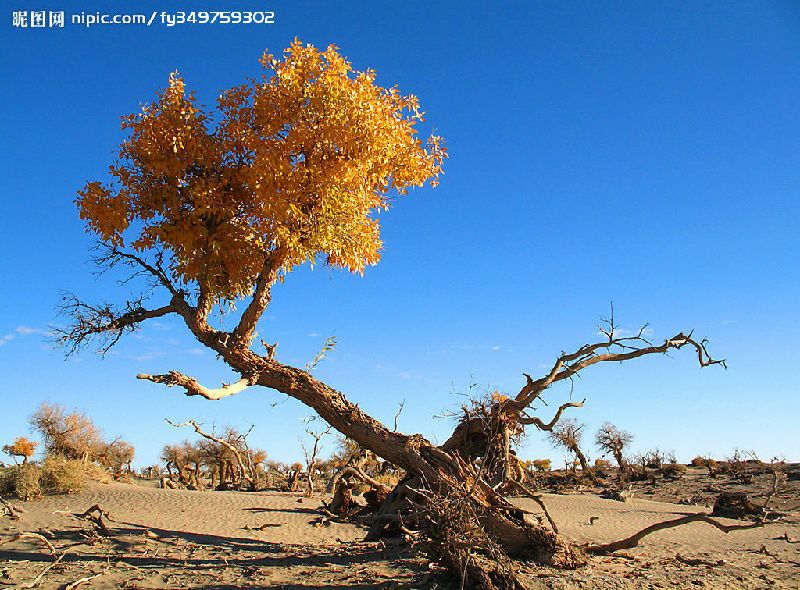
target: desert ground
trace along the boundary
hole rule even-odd
[[[93,483],[79,494],[48,496],[36,501],[11,503],[22,508],[17,518],[0,517],[0,542],[11,540],[20,532],[37,532],[52,544],[56,557],[40,538],[22,537],[0,546],[0,587],[173,589],[300,588],[351,589],[384,588],[457,588],[443,570],[402,539],[387,539],[377,543],[362,543],[366,528],[357,522],[334,522],[320,511],[325,495],[309,498],[300,493],[278,492],[195,491],[159,488],[152,481]],[[649,589],[654,588],[800,588],[800,483],[790,479],[775,499],[774,506],[782,518],[759,527],[725,533],[699,521],[651,534],[633,548],[591,558],[588,566],[569,571],[523,565],[531,588]],[[577,543],[602,543],[621,539],[655,523],[709,510],[708,501],[719,491],[737,485],[707,477],[702,469],[690,469],[682,481],[632,488],[633,496],[625,501],[603,498],[592,488],[579,488],[540,495],[562,535]],[[107,532],[79,515],[95,504],[108,513]],[[542,510],[532,499],[517,498],[518,505],[534,514]],[[748,490],[757,498],[759,481]],[[743,522],[720,518],[722,524],[739,524]]]

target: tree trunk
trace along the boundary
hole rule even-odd
[[[597,479],[593,471],[589,465],[586,457],[578,446],[573,446],[570,450],[575,454],[580,465],[582,470],[582,474],[588,477],[593,483],[597,483]]]
[[[296,492],[299,488],[299,484],[300,470],[293,470],[290,475],[288,483],[288,491],[292,492]]]
[[[282,392],[312,408],[321,418],[342,434],[423,482],[429,500],[425,504],[428,510],[434,509],[457,490],[466,487],[466,502],[478,520],[474,524],[495,538],[504,552],[511,556],[534,560],[538,563],[573,568],[584,561],[582,552],[565,541],[556,533],[543,526],[524,521],[521,512],[491,489],[462,457],[457,447],[449,449],[447,443],[440,448],[432,444],[420,435],[407,435],[392,431],[363,411],[359,406],[348,401],[342,393],[315,379],[307,372],[258,355],[249,349],[229,348],[218,342],[218,333],[204,325],[190,326],[200,341],[219,353],[229,365],[243,375],[253,375],[252,382]],[[172,373],[166,376],[140,376],[149,379],[186,387],[187,393],[213,399],[220,399],[230,394],[230,390],[207,390],[189,378]]]

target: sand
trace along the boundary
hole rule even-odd
[[[0,542],[20,531],[43,532],[65,556],[41,578],[40,588],[63,588],[79,578],[101,575],[78,586],[82,588],[289,588],[444,588],[447,580],[419,554],[400,542],[363,543],[364,528],[354,524],[320,523],[319,500],[281,492],[229,492],[164,490],[145,485],[116,483],[93,484],[80,494],[49,497],[20,505],[26,510],[19,521],[0,517]],[[790,519],[762,527],[725,534],[702,522],[649,535],[636,547],[613,556],[592,558],[589,566],[570,572],[524,566],[534,588],[800,588],[800,542],[800,521]],[[543,494],[544,501],[564,536],[577,543],[612,541],[627,536],[651,524],[708,509],[635,498],[624,503],[587,494]],[[24,539],[0,546],[0,589],[30,582],[54,560],[43,545],[33,540]],[[107,538],[86,537],[92,526],[74,516],[97,503],[113,517]],[[517,499],[520,506],[534,512],[539,509],[531,500]],[[696,566],[686,562],[699,559],[705,562]]]

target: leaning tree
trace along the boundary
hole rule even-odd
[[[529,414],[546,390],[595,364],[627,360],[686,347],[695,351],[701,366],[715,364],[702,342],[682,333],[653,345],[641,336],[621,337],[610,322],[603,339],[559,356],[546,376],[529,377],[516,396],[496,396],[466,413],[447,442],[437,446],[420,435],[392,431],[306,369],[287,365],[277,357],[274,335],[257,335],[258,322],[270,304],[273,290],[296,266],[321,262],[358,273],[379,261],[381,242],[376,212],[387,209],[393,196],[438,180],[446,152],[440,137],[420,138],[417,126],[423,117],[416,97],[377,85],[374,71],[356,72],[333,46],[323,51],[296,41],[281,56],[263,55],[261,76],[221,93],[215,109],[203,109],[177,73],[170,76],[168,87],[139,113],[122,119],[127,135],[110,167],[111,183],[89,182],[79,191],[78,208],[88,230],[98,238],[97,264],[104,269],[116,267],[147,280],[143,293],[120,305],[89,303],[71,293],[64,296],[63,311],[71,318],[59,335],[70,353],[94,341],[102,353],[147,320],[167,316],[179,318],[197,340],[240,376],[236,381],[213,389],[176,370],[165,374],[140,374],[137,378],[182,389],[187,395],[219,400],[254,386],[277,390],[309,406],[333,428],[407,473],[403,481],[389,496],[378,516],[391,522],[402,505],[413,505],[428,546],[467,583],[490,587],[519,587],[510,556],[567,567],[583,563],[585,554],[548,527],[532,523],[493,486],[504,479],[510,439],[528,425],[550,431],[572,401],[559,406],[550,422]],[[212,312],[218,307],[235,317],[233,328],[224,328]]]

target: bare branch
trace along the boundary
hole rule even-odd
[[[162,264],[163,253],[157,253],[157,260],[152,263],[147,262],[144,258],[138,255],[121,250],[116,247],[104,242],[98,242],[97,249],[103,253],[93,258],[96,265],[102,269],[109,269],[121,264],[141,269],[140,271],[148,274],[159,284],[163,286],[169,291],[172,296],[182,295],[182,293],[174,284],[170,279]]]
[[[393,432],[398,432],[398,420],[404,409],[406,401],[405,399],[399,403],[397,411],[394,417]]]
[[[146,380],[167,385],[169,387],[175,386],[184,387],[186,396],[193,396],[198,395],[210,400],[218,400],[245,390],[249,386],[254,385],[257,380],[256,376],[245,377],[231,384],[224,384],[219,388],[213,389],[205,387],[193,378],[176,371],[170,371],[169,373],[160,375],[138,374],[137,379]]]
[[[53,557],[57,557],[57,551],[53,544],[49,540],[39,533],[27,532],[21,532],[16,534],[12,537],[4,540],[0,540],[0,546],[17,541],[21,539],[28,538],[36,540],[47,546],[48,549]]]
[[[306,365],[305,370],[309,373],[313,371],[319,363],[326,357],[327,353],[333,350],[337,343],[335,335],[328,337],[320,350],[311,361]]]
[[[554,383],[577,375],[579,371],[600,362],[620,362],[652,354],[664,354],[673,349],[680,349],[687,345],[696,351],[700,366],[704,367],[718,364],[726,367],[725,359],[717,360],[712,358],[706,348],[707,340],[696,341],[692,336],[681,333],[664,341],[661,345],[652,345],[643,336],[646,326],[641,329],[637,335],[630,337],[617,337],[612,317],[608,322],[609,327],[600,331],[607,336],[607,340],[583,346],[573,353],[563,353],[556,361],[547,376],[534,380],[527,376],[527,383],[520,391],[514,400],[514,404],[521,409],[530,405],[548,388]]]
[[[123,310],[107,303],[93,305],[83,302],[73,293],[64,293],[58,313],[70,319],[67,327],[53,327],[55,344],[66,349],[67,357],[86,346],[93,340],[99,341],[98,352],[104,355],[117,343],[124,333],[135,331],[140,323],[146,320],[164,316],[177,311],[172,304],[149,310],[143,306],[144,297],[126,303]]]
[[[550,422],[545,423],[537,417],[533,417],[525,415],[520,416],[519,423],[523,425],[534,425],[539,429],[545,431],[552,431],[554,427],[560,419],[563,412],[568,408],[574,407],[575,408],[583,407],[586,400],[585,399],[580,402],[568,402],[561,405]]]

